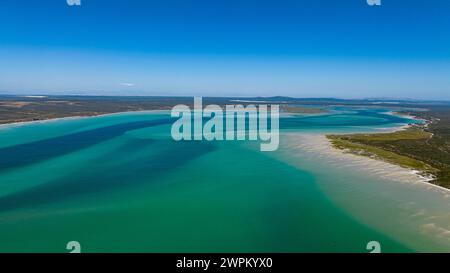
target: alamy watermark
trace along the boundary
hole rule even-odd
[[[72,253],[81,253],[81,244],[77,241],[72,241],[68,242],[66,246],[66,250],[69,250],[71,254]]]
[[[186,105],[176,105],[171,112],[171,116],[178,119],[173,123],[171,131],[172,138],[176,141],[199,141],[203,140],[210,141],[225,141],[240,140],[261,141],[260,148],[261,151],[274,151],[278,149],[279,143],[279,105],[270,105],[270,112],[269,105],[262,104],[256,105],[251,104],[247,105],[226,105],[225,110],[218,105],[209,105],[203,107],[201,96],[194,99],[194,109],[191,111],[190,107]]]
[[[376,241],[371,241],[367,243],[366,249],[370,251],[370,253],[381,253],[381,246],[380,242]]]
[[[371,6],[381,6],[381,0],[367,0],[367,4]]]
[[[66,0],[67,4],[70,6],[80,6],[81,4],[81,0]]]

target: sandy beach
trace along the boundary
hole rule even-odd
[[[28,125],[33,124],[40,124],[44,123],[60,121],[69,120],[83,119],[101,117],[118,115],[137,113],[150,113],[148,114],[163,113],[167,111],[168,110],[143,110],[141,111],[133,111],[119,112],[102,114],[94,115],[76,116],[72,116],[57,118],[52,118],[39,120],[27,121],[18,122],[6,123],[0,124],[0,130],[6,128]]]
[[[286,138],[288,147],[283,147],[288,150],[297,150],[296,154],[305,157],[315,157],[335,167],[365,173],[370,176],[375,176],[387,180],[400,183],[416,184],[428,190],[440,192],[450,198],[450,190],[433,184],[429,183],[433,178],[428,176],[421,175],[419,171],[406,168],[377,159],[364,156],[355,155],[333,147],[331,143],[327,138],[325,134],[309,133],[287,133],[282,136]],[[400,128],[406,128],[404,125]],[[394,129],[394,131],[398,130],[399,128]]]

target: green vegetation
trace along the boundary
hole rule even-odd
[[[431,138],[432,134],[420,128],[415,126],[416,127],[410,127],[404,130],[397,131],[392,133],[366,134],[354,134],[350,135],[340,136],[340,138],[347,139],[363,141],[386,141],[409,140],[420,140],[418,139],[426,140]]]
[[[365,134],[357,135],[359,134],[347,135],[329,135],[328,137],[336,148],[345,150],[351,153],[383,160],[404,167],[421,171],[428,174],[436,174],[437,170],[431,166],[421,161],[389,151],[367,143],[367,142],[380,141],[393,141],[409,139],[427,139],[431,137],[431,134],[422,130],[414,129],[409,129],[407,130],[385,134]]]
[[[328,137],[334,146],[355,154],[376,158],[405,167],[421,171],[425,174],[432,174],[435,178],[432,183],[445,187],[450,188],[450,107],[438,110],[433,108],[425,112],[414,112],[413,114],[430,121],[427,125],[423,126],[416,125],[404,130],[392,133],[370,134],[330,135]]]

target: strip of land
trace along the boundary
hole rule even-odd
[[[176,105],[183,104],[192,107],[193,101],[193,97],[125,97],[93,96],[12,96],[0,95],[0,124],[14,123],[70,117],[94,116],[115,113],[136,111],[159,110],[169,110]],[[313,104],[314,107],[310,107],[290,106],[290,104],[301,103],[310,104],[311,102],[301,100],[285,101],[281,98],[275,97],[264,100],[266,104],[276,103],[282,105],[283,110],[290,113],[295,113],[312,114],[325,112],[325,110]],[[236,100],[236,98],[209,98],[207,97],[203,98],[204,104],[216,104],[221,106],[238,102],[244,105],[260,103],[261,98],[249,98],[246,100]]]
[[[79,116],[94,116],[122,112],[153,110],[167,110],[180,103],[187,104],[192,103],[192,98],[176,97],[172,98],[164,97],[94,97],[72,96],[26,96],[22,97],[18,96],[0,96],[0,124],[14,123],[32,121]]]
[[[431,183],[444,187],[450,188],[450,109],[446,108],[433,108],[428,111],[409,113],[429,121],[426,125],[412,125],[407,129],[391,133],[367,134],[327,135],[328,139],[332,142],[333,146],[350,153],[378,159],[404,167],[421,172],[424,175],[433,177]]]
[[[386,161],[350,153],[346,153],[341,150],[333,148],[332,144],[324,134],[318,133],[290,132],[283,135],[284,141],[284,146],[282,152],[286,152],[288,160],[294,157],[293,164],[301,168],[305,167],[301,165],[297,165],[297,157],[301,157],[302,160],[311,158],[313,162],[319,159],[325,166],[329,166],[338,170],[347,170],[351,172],[365,175],[368,177],[375,177],[383,179],[383,180],[414,184],[427,184],[437,189],[438,186],[428,183],[432,177],[423,176],[419,173],[408,168],[405,168],[399,165],[390,163]]]

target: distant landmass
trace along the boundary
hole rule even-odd
[[[26,96],[0,95],[0,124],[31,121],[76,116],[92,116],[112,113],[133,111],[156,110],[168,110],[178,104],[192,105],[193,101],[192,97],[173,97],[125,96],[62,96],[32,95]],[[331,98],[297,98],[278,96],[273,97],[253,97],[249,98],[235,97],[203,97],[204,104],[216,104],[221,105],[228,104],[275,103],[284,105],[284,111],[296,113],[316,113],[324,111],[317,108],[299,107],[304,106],[350,105],[371,106],[371,105],[392,107],[394,103],[396,107],[412,108],[421,107],[437,107],[439,106],[450,107],[450,102],[443,101],[381,100],[366,99],[356,100],[351,100]]]

